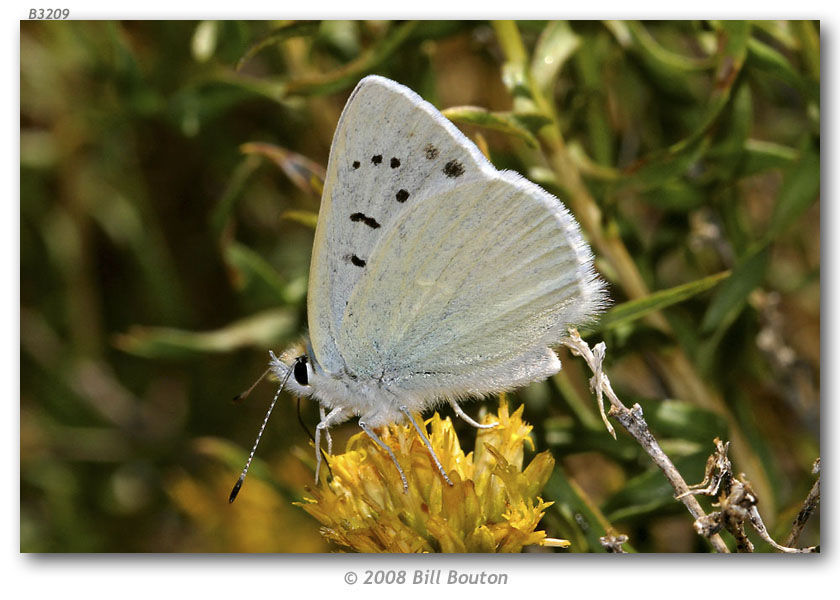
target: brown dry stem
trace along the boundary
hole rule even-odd
[[[815,510],[820,501],[820,458],[817,458],[813,467],[813,473],[817,475],[816,480],[811,489],[795,519],[790,533],[785,541],[785,546],[791,547],[795,547],[802,532],[808,520]]]
[[[759,536],[775,549],[784,553],[807,553],[816,551],[816,547],[800,548],[791,547],[792,544],[780,545],[770,536],[757,509],[758,498],[752,487],[743,474],[738,478],[734,478],[731,462],[728,457],[729,443],[716,438],[714,442],[716,447],[715,452],[709,457],[703,482],[693,486],[684,495],[702,494],[709,496],[717,496],[718,501],[715,505],[720,509],[696,520],[694,525],[697,532],[706,537],[717,534],[724,528],[735,537],[737,552],[753,552],[755,548],[745,533],[745,524],[750,523]]]
[[[623,549],[622,545],[628,541],[628,536],[623,534],[608,533],[608,535],[600,537],[599,541],[606,551],[608,553],[628,553]]]
[[[575,329],[571,329],[569,337],[561,342],[576,355],[582,356],[593,373],[590,384],[595,391],[601,413],[611,434],[615,437],[614,431],[607,421],[603,404],[604,395],[612,403],[609,412],[642,447],[664,474],[674,489],[678,500],[682,502],[696,520],[706,517],[704,510],[692,494],[690,488],[650,431],[643,415],[642,409],[637,403],[631,408],[627,408],[616,395],[612,388],[608,377],[603,371],[602,364],[607,346],[602,341],[592,350]],[[707,536],[713,548],[718,552],[725,553],[730,552],[723,540],[716,532]]]

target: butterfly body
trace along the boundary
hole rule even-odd
[[[342,409],[345,417],[341,420],[370,415],[368,422],[372,428],[391,423],[402,422],[405,417],[399,410],[399,406],[406,406],[416,413],[429,407],[398,393],[393,381],[350,373],[344,370],[330,374],[323,370],[310,350],[310,354],[305,354],[308,364],[312,365],[305,384],[293,375],[286,384],[286,388],[296,395],[313,397],[326,410]],[[271,353],[270,367],[275,376],[280,379],[288,373],[289,363]]]

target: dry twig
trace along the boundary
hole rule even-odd
[[[599,540],[602,545],[608,553],[627,553],[621,546],[628,541],[628,536],[623,534],[608,533],[608,535],[600,537]]]
[[[612,388],[608,377],[603,371],[602,365],[607,346],[601,341],[592,350],[575,329],[571,329],[569,337],[561,341],[574,354],[583,357],[594,374],[589,383],[596,395],[602,417],[610,433],[615,437],[615,432],[607,420],[603,400],[604,395],[612,403],[608,415],[613,417],[634,437],[664,474],[676,492],[677,499],[681,501],[696,520],[706,517],[704,510],[693,496],[689,487],[679,472],[651,433],[644,418],[641,406],[636,404],[631,408],[627,408],[616,395]],[[717,552],[725,553],[730,552],[723,540],[716,532],[707,536],[711,544]]]
[[[735,537],[738,552],[754,552],[754,547],[746,534],[744,524],[749,522],[761,538],[778,551],[786,553],[806,553],[815,551],[815,547],[801,549],[779,544],[770,536],[757,509],[758,498],[743,474],[738,478],[733,477],[731,462],[728,457],[729,444],[715,438],[716,451],[709,457],[703,482],[694,486],[681,496],[700,494],[719,497],[716,505],[720,510],[695,520],[695,531],[706,538],[725,529]]]
[[[693,486],[689,486],[651,433],[638,403],[628,409],[616,395],[602,366],[607,346],[602,341],[591,349],[573,328],[562,343],[576,355],[583,357],[594,374],[589,383],[596,395],[600,412],[609,432],[615,437],[615,432],[607,419],[607,415],[614,417],[639,443],[665,475],[676,492],[676,499],[684,504],[695,519],[694,527],[699,534],[707,538],[717,552],[730,552],[719,534],[724,528],[735,537],[737,552],[753,552],[754,548],[746,533],[744,526],[748,521],[761,538],[778,551],[788,553],[805,553],[817,551],[815,546],[801,549],[779,544],[770,536],[757,509],[758,498],[743,474],[738,480],[733,476],[731,462],[728,457],[729,443],[715,438],[716,451],[708,458],[703,481]],[[794,529],[788,538],[795,541],[819,501],[819,478],[811,491],[794,523]],[[707,515],[694,497],[699,494],[718,497],[719,510]],[[606,547],[615,545],[608,536],[600,542]],[[604,395],[612,406],[607,414],[604,408]]]
[[[809,518],[816,508],[820,501],[820,460],[818,457],[814,464],[812,472],[818,476],[794,521],[792,529],[785,542],[785,546],[792,547],[796,546],[799,538]]]

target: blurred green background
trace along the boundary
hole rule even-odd
[[[242,494],[232,506],[226,502],[273,391],[265,383],[241,406],[229,401],[263,372],[269,348],[280,349],[304,333],[306,280],[322,173],[337,118],[350,90],[364,74],[377,73],[399,80],[442,109],[502,168],[514,168],[559,196],[579,218],[609,285],[614,307],[585,337],[607,342],[607,371],[624,403],[640,402],[653,432],[689,482],[699,482],[715,436],[731,440],[735,473],[744,472],[760,497],[759,511],[780,542],[814,480],[810,467],[819,454],[820,296],[820,24],[811,22],[319,22],[22,22],[20,55],[21,261],[21,550],[27,552],[329,552],[314,520],[292,504],[311,482],[312,453],[290,398],[282,397]],[[629,535],[633,550],[659,552],[710,550],[691,528],[691,518],[641,449],[622,431],[614,442],[601,425],[580,360],[561,352],[562,374],[512,395],[513,407],[524,401],[538,450],[550,448],[559,465],[543,496],[555,502],[542,523],[550,536],[571,539],[573,552],[602,551],[597,539],[611,528]],[[799,540],[801,545],[819,544],[819,513]],[[336,431],[337,449],[357,428],[352,422]],[[302,418],[314,427],[318,408],[304,402]],[[464,446],[475,436],[460,421]]]

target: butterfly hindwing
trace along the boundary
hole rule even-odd
[[[350,296],[339,335],[339,347],[348,367],[359,374],[379,377],[405,387],[479,391],[509,388],[527,373],[533,374],[524,383],[559,371],[559,362],[548,357],[547,347],[558,342],[569,325],[583,323],[601,307],[603,290],[592,269],[592,257],[572,218],[558,200],[518,175],[494,170],[477,179],[437,192],[399,215],[377,243],[364,274]]]

